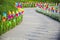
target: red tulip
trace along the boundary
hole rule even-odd
[[[16,17],[18,17],[18,14],[16,14]]]

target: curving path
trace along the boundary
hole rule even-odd
[[[33,8],[24,8],[25,11],[23,21],[20,25],[18,25],[13,29],[4,34],[0,37],[0,40],[57,40],[60,26],[60,23],[42,14],[40,14],[34,11],[36,10]]]

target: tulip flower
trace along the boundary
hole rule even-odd
[[[18,3],[16,3],[16,8],[18,5]]]
[[[7,15],[7,13],[5,12],[3,12],[3,17],[6,17]]]
[[[6,17],[2,17],[2,21],[5,22],[6,21]]]
[[[8,15],[11,15],[11,11],[8,11]]]
[[[16,17],[18,17],[18,11],[16,11]]]

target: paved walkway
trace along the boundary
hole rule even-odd
[[[18,25],[13,29],[4,34],[0,37],[0,40],[56,40],[57,39],[57,35],[59,31],[60,25],[60,23],[42,14],[40,14],[36,12],[35,12],[34,8],[27,8],[23,9],[25,10],[23,21],[20,25]]]

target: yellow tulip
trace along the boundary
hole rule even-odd
[[[19,12],[23,11],[20,9],[22,8],[18,9]]]
[[[11,15],[11,11],[8,11],[8,14]]]
[[[12,14],[15,14],[14,10],[13,12],[12,10]]]

